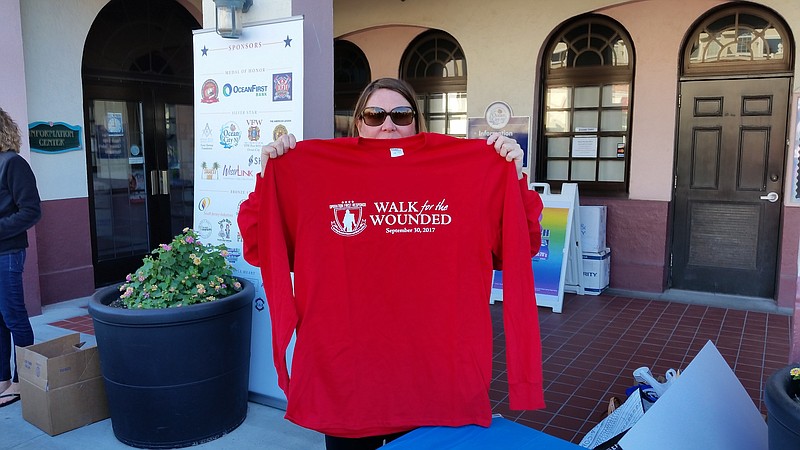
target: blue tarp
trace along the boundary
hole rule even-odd
[[[411,432],[382,447],[381,450],[411,450],[434,449],[483,450],[501,449],[528,450],[571,450],[584,449],[577,445],[503,418],[499,417],[493,419],[490,427],[486,428],[475,425],[471,425],[460,427],[422,427]]]

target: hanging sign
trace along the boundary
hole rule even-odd
[[[81,149],[80,130],[80,126],[71,125],[61,122],[40,122],[29,123],[29,138],[31,151],[39,153],[54,154],[62,153]]]

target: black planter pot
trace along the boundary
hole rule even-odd
[[[780,369],[769,377],[765,389],[764,398],[768,413],[768,437],[770,450],[800,450],[800,402],[796,401],[794,396],[800,393],[797,382],[793,382],[789,374],[790,369],[794,367],[800,367],[800,364],[793,364]]]
[[[109,287],[97,292],[89,301],[89,312],[92,316],[113,429],[116,438],[127,445],[144,448],[175,448],[195,445],[215,439],[237,428],[246,418],[248,395],[253,287],[247,280],[240,279],[244,289],[232,296],[207,303],[178,308],[147,310],[131,310],[106,306],[119,296],[118,286]]]

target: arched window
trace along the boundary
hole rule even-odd
[[[409,83],[417,92],[419,109],[424,113],[428,130],[465,138],[467,131],[467,96],[466,92],[467,80],[466,62],[463,51],[455,38],[442,30],[430,30],[423,33],[410,43],[401,60],[400,77]]]
[[[792,65],[792,39],[781,19],[762,8],[746,5],[734,7],[722,6],[720,10],[709,15],[696,25],[684,49],[682,66],[683,74],[688,76],[705,74],[756,73],[760,74],[790,72]]]
[[[333,75],[334,79],[334,129],[335,137],[347,136],[349,131],[356,102],[361,92],[371,80],[371,74],[368,61],[362,50],[356,45],[351,42],[339,39],[334,41]]]
[[[630,154],[629,144],[630,115],[633,74],[633,50],[629,36],[619,24],[603,16],[591,15],[577,18],[556,31],[548,45],[543,70],[545,74],[542,122],[540,128],[543,132],[540,156],[537,162],[537,178],[548,182],[557,188],[564,182],[578,183],[580,191],[597,192],[623,192],[627,191]]]

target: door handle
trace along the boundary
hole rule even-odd
[[[159,194],[159,172],[156,170],[150,170],[150,189],[151,187],[150,194],[152,196]]]
[[[169,195],[170,193],[169,174],[167,170],[161,170],[160,173],[160,182],[161,188],[160,193],[163,195]]]
[[[767,200],[773,203],[779,200],[779,193],[772,191],[774,192],[770,192],[766,195],[762,196],[760,196],[760,199],[765,200]]]
[[[170,192],[169,175],[167,170],[151,170],[150,175],[151,195],[169,195]]]

